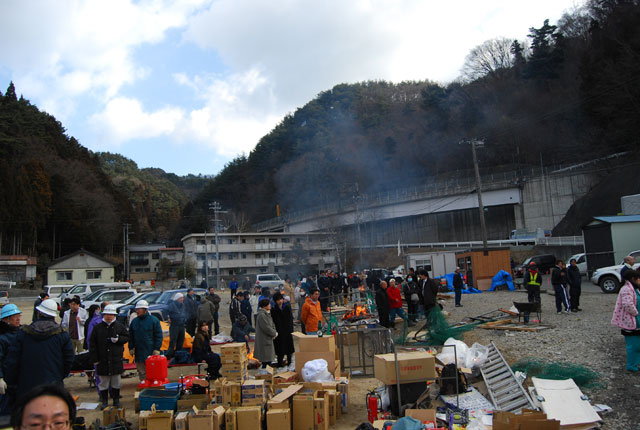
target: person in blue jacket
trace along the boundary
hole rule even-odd
[[[17,385],[16,397],[19,398],[33,388],[39,385],[53,383],[63,385],[63,381],[70,373],[74,357],[74,351],[70,336],[54,319],[58,313],[57,304],[53,299],[46,299],[36,308],[40,317],[34,322],[18,331],[15,341],[10,347],[6,359],[4,371],[8,385]]]
[[[176,350],[181,350],[183,347],[185,336],[185,331],[186,313],[184,305],[184,295],[181,293],[176,293],[172,300],[169,304],[167,309],[170,326],[169,335],[170,333],[170,342],[166,356],[169,361],[173,357]]]
[[[134,357],[140,381],[146,380],[146,372],[145,361],[151,355],[159,355],[163,339],[162,329],[159,321],[155,316],[148,314],[148,302],[144,300],[137,301],[135,311],[137,315],[131,323],[129,330],[129,351]]]
[[[5,381],[3,369],[4,360],[8,352],[10,345],[14,343],[18,331],[20,327],[21,315],[20,309],[14,304],[8,304],[3,306],[0,315],[0,415],[8,415],[11,411],[14,398],[15,387],[8,387]]]

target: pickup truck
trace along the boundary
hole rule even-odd
[[[591,282],[596,285],[600,286],[600,287],[604,293],[617,293],[622,285],[622,281],[620,273],[620,269],[622,268],[623,262],[620,263],[620,264],[597,269],[593,274],[591,278]],[[633,266],[637,271],[640,267],[640,250],[629,253],[629,255],[634,257],[637,263]]]

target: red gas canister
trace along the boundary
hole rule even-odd
[[[150,380],[163,380],[167,378],[168,374],[168,362],[166,357],[162,355],[153,355],[146,359],[145,363],[146,371],[146,378]]]
[[[381,404],[381,400],[379,394],[372,390],[367,393],[366,398],[367,412],[368,420],[371,424],[378,419],[378,412],[379,404]]]

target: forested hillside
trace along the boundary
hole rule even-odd
[[[114,188],[108,176],[102,172],[97,157],[81,145],[72,137],[66,136],[64,127],[52,116],[40,111],[23,97],[17,98],[14,86],[10,84],[5,94],[0,94],[0,208],[0,252],[7,253],[37,255],[42,268],[51,259],[83,247],[104,255],[119,253],[120,249],[115,249],[117,243],[122,243],[122,222],[132,222],[135,218],[126,197]]]
[[[486,147],[479,153],[481,170],[578,161],[621,151],[637,151],[640,113],[640,8],[636,1],[605,1],[592,2],[564,16],[556,26],[543,22],[530,29],[528,42],[499,39],[488,41],[474,49],[467,58],[461,79],[447,85],[427,81],[402,83],[370,82],[337,85],[286,117],[274,130],[263,138],[249,155],[236,158],[223,169],[186,210],[191,224],[183,229],[202,227],[202,215],[211,200],[221,201],[224,207],[255,221],[275,216],[277,203],[284,214],[352,195],[356,184],[363,193],[427,182],[438,176],[460,174],[472,166],[469,145],[462,143],[474,138],[483,139]]]

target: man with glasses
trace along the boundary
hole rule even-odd
[[[71,423],[76,419],[76,407],[75,402],[71,395],[63,386],[55,384],[49,384],[36,387],[23,396],[15,406],[11,418],[11,426],[17,430],[71,430]]]

